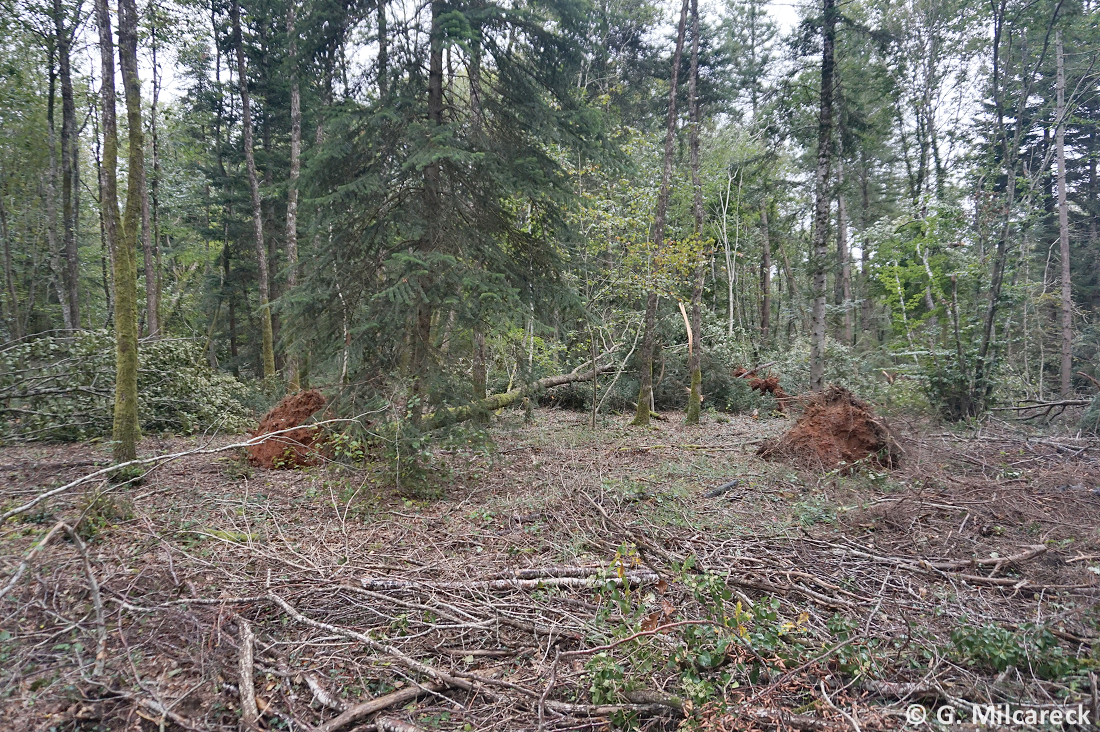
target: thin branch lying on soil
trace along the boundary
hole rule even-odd
[[[107,638],[105,614],[99,585],[92,569],[86,545],[77,532],[66,524],[62,523],[64,529],[76,547],[81,558],[88,583],[96,619],[97,637],[96,655],[92,674],[93,678],[102,675],[107,657]]]
[[[349,708],[338,716],[314,728],[313,732],[334,732],[358,722],[368,716],[392,707],[410,702],[423,695],[433,693],[443,692],[447,687],[443,684],[427,682],[421,685],[416,685],[407,687]]]
[[[310,498],[310,490],[332,477],[319,472],[258,472],[254,479],[233,478],[202,456],[157,471],[151,492],[132,495],[137,519],[102,528],[81,557],[75,543],[56,541],[65,526],[11,527],[8,569],[18,575],[0,599],[15,631],[12,660],[0,676],[0,695],[14,706],[33,697],[12,728],[42,727],[23,722],[74,684],[94,688],[58,723],[120,728],[144,718],[149,729],[229,729],[237,726],[251,676],[259,724],[320,732],[383,730],[457,729],[558,731],[606,727],[612,714],[632,714],[643,729],[672,728],[677,717],[690,716],[704,729],[774,729],[840,732],[898,729],[907,700],[967,706],[997,689],[998,699],[1021,705],[1090,705],[1088,677],[1034,678],[1026,667],[998,676],[957,655],[949,638],[963,612],[971,624],[1023,635],[1041,622],[1070,658],[1087,659],[1096,581],[1088,567],[1100,554],[1096,539],[1075,527],[1100,522],[1100,504],[1071,486],[1099,484],[1095,463],[1074,456],[1094,443],[1066,436],[1037,438],[1009,425],[968,438],[913,438],[915,460],[892,475],[889,489],[857,479],[801,473],[806,495],[791,499],[789,480],[765,465],[713,466],[722,472],[700,473],[696,456],[768,425],[760,422],[683,433],[674,417],[656,446],[650,433],[609,440],[580,430],[559,444],[542,432],[506,433],[499,460],[486,472],[476,451],[449,450],[441,459],[477,465],[477,489],[423,504],[413,521],[386,507],[390,495],[375,495],[358,521],[342,507]],[[712,709],[689,705],[681,666],[637,662],[720,647],[722,669],[742,685]],[[739,603],[750,611],[749,636],[700,628]],[[1011,457],[1036,455],[1048,461],[1027,464],[1024,483],[1006,480],[990,447]],[[603,663],[615,665],[634,689],[595,696]],[[624,500],[605,482],[608,475],[644,482],[650,499]],[[736,501],[706,499],[706,487],[727,474],[743,480]],[[241,617],[246,617],[256,635],[252,672],[242,674]],[[106,632],[105,674],[94,681],[85,658]],[[873,658],[878,679],[863,681],[846,671],[845,659]],[[542,488],[548,464],[562,485]],[[822,502],[831,518],[801,515]],[[959,613],[939,614],[946,591]],[[553,411],[554,436],[571,415]],[[95,583],[108,612],[93,612]],[[659,466],[678,459],[682,468],[666,476]],[[751,666],[761,672],[749,685],[740,669]],[[61,499],[49,509],[68,516],[70,504]],[[626,592],[622,582],[644,581],[644,590]],[[913,675],[914,657],[927,666],[923,675]],[[852,630],[838,638],[834,617]],[[699,594],[704,586],[722,594],[719,600]],[[537,457],[506,457],[522,449]]]
[[[0,591],[0,599],[7,595],[16,585],[28,567],[42,550],[52,539],[57,532],[67,528],[66,522],[60,521],[55,524],[27,553],[6,585]]]
[[[154,466],[141,477],[148,476],[154,469],[170,462],[192,456],[214,454],[253,446],[276,436],[299,429],[300,425],[292,428],[274,431],[253,437],[243,442],[212,448],[198,448],[169,454],[137,459],[112,465],[85,475],[61,486],[41,493],[25,503],[0,514],[0,525],[13,517],[27,512],[43,501],[62,494],[97,478],[106,477],[128,468],[135,467]],[[322,426],[326,424],[360,422],[359,417],[324,420],[309,426]]]
[[[504,579],[464,582],[426,583],[404,580],[381,578],[365,578],[360,580],[361,586],[369,590],[445,590],[475,592],[501,590],[535,590],[549,587],[582,588],[600,587],[608,584],[637,586],[659,581],[659,576],[652,571],[638,570],[630,570],[619,576],[550,577],[529,579]]]

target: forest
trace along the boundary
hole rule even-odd
[[[1100,128],[1100,8],[1094,0],[678,0],[0,0],[0,728],[41,732],[120,730],[722,730],[1089,729],[1100,722]]]

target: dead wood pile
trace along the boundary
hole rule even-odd
[[[322,436],[318,427],[304,426],[311,416],[326,404],[326,398],[317,390],[310,390],[286,396],[264,416],[252,437],[257,437],[267,434],[280,433],[248,447],[250,464],[270,469],[281,468],[286,469],[316,464],[320,457],[316,444]]]
[[[875,416],[872,407],[841,386],[830,385],[822,392],[802,397],[805,409],[793,428],[777,440],[769,440],[762,445],[757,454],[767,459],[776,459],[803,465],[807,468],[832,470],[844,463],[849,465],[865,459],[883,467],[893,468],[897,466],[902,456],[902,449],[886,424]]]

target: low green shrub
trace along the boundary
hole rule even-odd
[[[1028,623],[1014,630],[992,624],[976,625],[964,624],[952,631],[951,638],[955,654],[960,661],[987,670],[1000,672],[1012,667],[1046,679],[1059,679],[1096,667],[1091,657],[1078,658],[1065,648],[1049,627],[1041,624]]]

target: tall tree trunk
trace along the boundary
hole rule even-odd
[[[272,317],[270,307],[270,293],[267,251],[265,246],[258,175],[255,161],[250,101],[241,27],[239,1],[233,0],[231,7],[233,31],[237,61],[239,86],[242,105],[241,120],[244,152],[248,174],[255,249],[257,254],[260,321],[262,344],[261,354],[263,377],[268,379],[276,374],[274,351]]]
[[[696,245],[700,245],[704,221],[704,214],[699,155],[699,114],[697,92],[699,57],[699,23],[698,0],[691,0],[692,34],[691,61],[689,83],[689,149],[693,194],[694,233],[696,238]],[[701,404],[701,305],[705,272],[703,251],[699,251],[696,265],[691,303],[689,354],[690,387],[686,418],[686,424],[693,425],[699,423]]]
[[[677,88],[684,43],[689,0],[683,0],[678,27],[677,40],[671,70],[671,78],[662,177],[658,198],[654,227],[654,249],[659,253],[662,247],[669,199],[675,136],[677,122],[676,111]],[[652,290],[648,293],[640,358],[641,362],[640,385],[636,414],[632,424],[642,426],[649,425],[653,399],[653,364],[655,348],[655,332],[658,297],[656,291]]]
[[[843,161],[838,161],[837,168],[837,255],[838,263],[837,292],[839,303],[842,307],[842,339],[845,344],[850,346],[854,343],[853,327],[851,269],[850,256],[848,240],[848,223],[846,203],[842,189],[844,172]]]
[[[865,238],[861,246],[861,263],[860,272],[861,294],[861,310],[860,325],[862,333],[869,333],[871,329],[873,313],[873,304],[871,296],[870,263],[870,248]],[[866,161],[862,166],[860,179],[861,187],[862,205],[861,218],[862,231],[865,237],[870,224],[869,201],[869,178]]]
[[[487,354],[485,333],[480,325],[474,332],[474,350],[472,366],[472,377],[475,400],[485,399],[487,392]]]
[[[828,253],[827,241],[830,207],[829,185],[832,149],[834,61],[836,22],[835,0],[824,0],[822,23],[822,51],[817,163],[815,177],[815,210],[813,226],[812,282],[813,296],[810,366],[810,390],[821,391],[824,387],[826,275]]]
[[[9,302],[8,307],[8,315],[10,322],[9,335],[14,342],[22,338],[18,301],[14,278],[12,256],[6,208],[3,199],[4,191],[0,190],[0,237],[3,241],[4,273],[7,298]]]
[[[103,143],[100,186],[105,236],[113,261],[116,346],[116,377],[113,434],[115,459],[120,462],[135,459],[139,430],[137,404],[138,350],[135,239],[126,235],[119,216],[117,189],[117,135],[114,52],[110,15],[106,0],[95,0],[99,33],[102,71],[101,76]],[[130,122],[129,200],[126,211],[135,231],[137,222],[137,207],[141,193],[133,189],[143,169],[140,115],[137,95],[129,93],[131,81],[137,93],[135,11],[128,27],[125,13],[120,13],[120,62],[127,87],[128,115],[132,107],[138,119]],[[133,0],[121,0],[120,9],[133,6]],[[133,52],[128,54],[124,47],[133,42]],[[134,105],[128,104],[133,95]]]
[[[156,337],[159,332],[159,305],[157,296],[155,260],[153,250],[151,212],[149,186],[145,185],[140,206],[140,217],[141,221],[140,236],[143,259],[143,267],[145,278],[145,296],[146,301],[145,324],[145,335],[149,337]]]
[[[1064,94],[1065,86],[1063,48],[1061,32],[1057,30],[1056,37],[1057,71],[1056,87],[1057,121],[1056,139],[1059,233],[1061,265],[1061,344],[1060,385],[1063,398],[1070,398],[1072,391],[1072,347],[1073,343],[1072,322],[1071,262],[1070,253],[1066,180],[1066,166],[1064,146],[1065,124],[1065,105]]]
[[[150,13],[152,64],[151,74],[153,89],[151,104],[151,122],[150,126],[152,138],[153,176],[151,191],[153,234],[152,239],[155,267],[155,279],[158,320],[158,326],[162,332],[166,321],[160,314],[160,305],[163,298],[163,272],[161,254],[161,232],[159,210],[159,193],[161,174],[158,122],[158,105],[162,79],[157,58],[157,27],[158,20],[156,14],[157,4],[151,1],[149,5]],[[170,247],[167,235],[164,236],[165,243]]]
[[[146,280],[146,334],[151,337],[159,337],[162,329],[160,307],[161,295],[159,237],[159,178],[160,170],[157,122],[159,90],[159,78],[157,64],[157,48],[155,4],[150,2],[150,14],[152,65],[152,96],[150,112],[150,126],[152,165],[153,174],[142,204],[142,245],[144,260],[144,272]]]
[[[1096,251],[1096,246],[1100,238],[1100,227],[1097,222],[1100,218],[1100,212],[1097,208],[1098,202],[1098,182],[1097,177],[1098,158],[1100,158],[1100,147],[1097,143],[1097,127],[1095,123],[1090,131],[1088,196],[1089,206],[1089,230],[1088,241],[1090,250],[1099,255]]]
[[[290,3],[287,13],[287,29],[291,70],[290,106],[291,122],[290,159],[286,222],[286,253],[288,269],[287,280],[287,292],[291,292],[297,286],[298,267],[297,218],[298,196],[298,181],[300,173],[301,125],[301,106],[297,62],[297,49],[295,23],[295,5]],[[292,346],[287,358],[289,390],[295,392],[301,390],[297,350]]]
[[[71,312],[68,306],[65,282],[66,278],[57,231],[58,218],[57,205],[58,172],[55,115],[55,103],[57,74],[55,64],[55,49],[51,43],[48,52],[49,71],[47,109],[47,132],[49,169],[46,191],[47,239],[51,280],[62,311],[64,328],[69,331],[72,327]]]
[[[388,42],[388,31],[386,11],[386,0],[377,0],[377,16],[378,44],[377,67],[379,96],[382,101],[388,96],[389,67]]]
[[[767,347],[769,339],[771,308],[771,252],[770,233],[768,215],[768,205],[766,201],[761,205],[762,252],[761,259],[760,284],[761,292],[761,310],[760,321],[761,341],[763,346]]]
[[[104,172],[102,153],[100,142],[99,110],[93,105],[93,152],[96,170],[96,178],[101,193],[98,218],[100,231],[100,265],[106,312],[104,320],[104,329],[112,329],[115,322],[114,318],[115,306],[114,300],[115,244],[108,237],[106,218],[107,209],[102,197],[103,188]]]
[[[53,0],[53,10],[62,100],[62,115],[61,146],[63,248],[66,261],[65,296],[61,303],[67,313],[66,328],[80,328],[79,296],[79,266],[78,259],[76,207],[77,185],[74,168],[74,161],[77,153],[74,97],[71,72],[71,32],[65,22],[65,12],[60,0]]]
[[[434,282],[431,273],[419,276],[420,299],[412,315],[411,352],[410,370],[414,383],[413,394],[422,397],[423,380],[427,373],[431,350],[431,327],[435,311],[430,292]],[[442,17],[447,8],[442,0],[431,0],[431,18],[427,112],[429,129],[434,130],[443,124],[443,91],[444,85],[443,62],[444,31],[442,25]],[[439,210],[441,181],[441,170],[438,161],[433,161],[424,167],[423,210],[429,217]],[[434,252],[439,243],[437,226],[431,221],[417,244],[418,251],[425,255]]]

